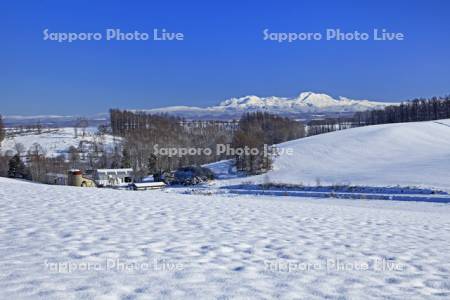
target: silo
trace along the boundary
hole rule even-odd
[[[68,185],[72,186],[76,186],[80,187],[82,183],[82,172],[79,170],[70,170],[68,173]]]

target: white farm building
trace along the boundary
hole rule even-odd
[[[97,186],[110,187],[117,187],[124,186],[128,185],[133,182],[133,169],[129,168],[125,168],[123,169],[98,169],[93,171],[93,178],[97,185]]]

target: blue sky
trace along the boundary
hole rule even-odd
[[[450,93],[450,2],[445,0],[417,1],[207,1],[40,1],[18,1],[1,1],[0,8],[0,30],[2,45],[0,49],[0,98],[2,114],[92,114],[106,111],[110,108],[150,108],[173,105],[209,106],[230,97],[252,94],[263,96],[294,96],[302,91],[314,91],[360,99],[395,101]],[[339,28],[344,31],[372,32],[375,27],[405,33],[405,41],[307,41],[281,44],[271,41],[264,41],[262,31],[267,28],[272,32],[323,32],[328,28]],[[104,32],[106,28],[119,28],[123,31],[151,32],[155,28],[184,33],[186,40],[177,42],[135,41],[91,41],[64,43],[43,40],[43,31],[46,27],[51,32]]]

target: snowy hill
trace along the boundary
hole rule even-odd
[[[291,98],[271,96],[272,97],[259,97],[254,95],[228,99],[223,101],[219,105],[203,108],[198,107],[180,106],[167,107],[145,110],[150,113],[166,113],[173,114],[189,118],[236,118],[245,112],[258,111],[268,111],[274,113],[291,116],[306,117],[311,117],[311,114],[346,114],[373,109],[381,108],[390,105],[394,105],[398,103],[379,102],[364,100],[354,100],[344,97],[340,97],[336,99],[326,94],[310,92],[302,92],[297,97]]]
[[[279,148],[293,148],[294,156],[283,155],[275,159],[274,170],[269,172],[265,175],[254,177],[255,181],[285,184],[324,185],[395,186],[407,186],[426,187],[450,191],[450,120],[442,120],[426,122],[391,124],[363,127],[334,132],[283,143]]]

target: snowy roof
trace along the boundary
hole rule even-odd
[[[143,183],[133,183],[134,186],[139,187],[149,187],[159,186],[163,186],[167,185],[163,182],[145,182]]]
[[[129,168],[123,168],[121,169],[97,169],[97,173],[111,173],[124,172],[129,173],[133,172],[133,169]]]

